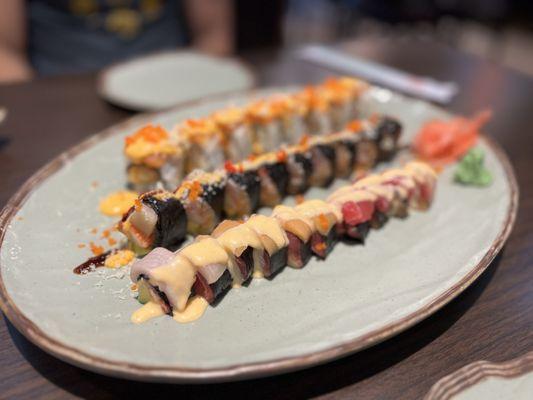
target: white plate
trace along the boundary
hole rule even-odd
[[[248,68],[243,64],[235,60],[214,57],[198,53],[185,51],[158,53],[114,65],[106,69],[100,74],[98,82],[98,91],[107,100],[117,105],[130,109],[141,111],[152,111],[165,109],[180,103],[227,92],[239,91],[252,88],[254,84],[254,77]]]
[[[98,372],[137,379],[181,382],[233,380],[274,374],[307,367],[349,354],[397,334],[439,309],[471,284],[491,262],[507,238],[516,216],[518,190],[512,169],[500,148],[485,137],[479,145],[486,151],[486,164],[494,176],[494,185],[484,189],[462,187],[451,183],[451,169],[440,174],[435,203],[427,213],[414,213],[406,220],[391,220],[381,231],[372,231],[365,246],[338,245],[325,262],[312,261],[302,270],[286,269],[272,281],[253,281],[250,287],[230,291],[217,307],[209,309],[198,322],[182,325],[169,318],[156,319],[139,326],[129,322],[130,315],[139,305],[129,294],[129,279],[124,272],[103,269],[87,276],[75,276],[71,269],[89,255],[88,249],[78,249],[77,245],[98,238],[89,231],[96,226],[100,231],[115,221],[97,214],[98,199],[123,186],[125,163],[121,155],[124,136],[149,120],[171,127],[178,119],[210,113],[230,101],[239,103],[248,99],[247,94],[236,97],[204,101],[155,115],[139,116],[107,130],[75,147],[43,168],[21,188],[0,215],[0,298],[3,311],[22,333],[43,349],[69,362]],[[403,140],[408,142],[423,122],[433,117],[448,118],[446,112],[431,105],[374,88],[364,100],[364,110],[387,113],[399,117],[406,127]],[[305,197],[325,197],[327,190],[313,189]]]

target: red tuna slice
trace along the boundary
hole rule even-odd
[[[343,215],[343,219],[346,224],[353,226],[370,220],[374,212],[375,207],[373,201],[359,201],[361,202],[348,201],[342,205],[341,211]]]

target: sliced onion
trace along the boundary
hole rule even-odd
[[[209,285],[210,285],[217,281],[222,275],[226,271],[226,266],[222,264],[209,264],[199,267],[199,271],[205,279]]]
[[[145,236],[150,236],[153,232],[155,228],[158,218],[156,212],[150,207],[144,204],[142,204],[139,211],[136,209],[131,215],[129,220],[132,225]]]

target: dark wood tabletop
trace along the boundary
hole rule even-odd
[[[359,55],[415,73],[458,82],[462,90],[448,107],[452,111],[468,115],[489,105],[494,111],[494,117],[485,131],[497,140],[507,152],[514,166],[521,191],[519,212],[515,227],[503,251],[477,281],[456,299],[429,318],[401,334],[369,349],[331,363],[306,370],[275,377],[226,384],[200,385],[147,384],[111,378],[91,373],[57,360],[30,343],[4,317],[0,321],[0,398],[128,398],[133,397],[160,398],[211,398],[218,396],[295,399],[321,396],[325,398],[412,399],[421,398],[438,379],[475,360],[503,361],[522,355],[533,348],[533,80],[526,76],[430,42],[374,41],[349,42],[345,48]],[[0,127],[0,205],[5,204],[21,184],[44,163],[84,138],[133,114],[108,104],[96,94],[94,74],[41,79],[22,84],[0,86],[0,106],[8,109],[7,119]],[[314,82],[333,72],[296,60],[290,51],[268,51],[245,56],[256,70],[260,85]]]

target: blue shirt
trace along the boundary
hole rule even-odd
[[[185,44],[185,35],[178,0],[29,0],[28,7],[29,18],[28,49],[31,63],[38,73],[44,75],[79,72],[99,69],[111,63],[149,52],[176,48]]]

